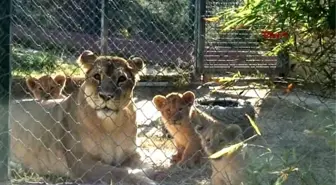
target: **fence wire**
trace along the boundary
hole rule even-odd
[[[221,9],[238,5],[236,1],[224,2],[206,1],[207,10],[196,8],[199,1],[173,0],[168,2],[149,0],[121,0],[104,2],[107,7],[103,13],[101,0],[91,0],[80,2],[61,0],[52,1],[34,0],[12,0],[11,51],[12,81],[10,93],[0,89],[1,94],[10,94],[10,108],[7,115],[0,111],[0,118],[9,116],[10,152],[10,177],[13,184],[45,183],[56,184],[125,184],[201,185],[246,184],[250,185],[277,184],[335,184],[335,107],[334,86],[321,86],[321,81],[314,80],[319,74],[318,70],[312,70],[305,78],[296,76],[301,70],[310,68],[291,64],[285,72],[298,78],[276,78],[275,69],[281,59],[289,63],[288,55],[285,51],[277,57],[266,57],[261,54],[257,41],[252,39],[253,34],[243,29],[223,34],[219,32],[220,24],[208,20]],[[203,80],[194,77],[195,63],[203,59]],[[101,57],[102,31],[107,31],[107,57]],[[200,20],[195,20],[195,10],[205,11]],[[205,24],[204,38],[199,27],[201,21]],[[105,15],[106,25],[100,24]],[[5,160],[1,166],[8,167]],[[199,56],[200,49],[204,55]],[[0,71],[5,68],[1,64]]]

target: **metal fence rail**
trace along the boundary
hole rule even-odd
[[[10,1],[1,1],[0,16],[0,74],[1,72],[0,79],[0,94],[1,92],[0,101],[0,134],[0,179],[0,183],[4,184],[8,183],[10,178],[9,175],[8,165],[9,163],[9,153],[10,151],[8,127],[9,115],[9,103],[11,78],[10,51],[10,25],[11,21],[10,17],[11,11],[11,5]]]

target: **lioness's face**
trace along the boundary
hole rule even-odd
[[[212,124],[210,125],[197,125],[195,128],[196,133],[198,134],[201,140],[201,143],[203,147],[208,155],[211,155],[225,147],[239,142],[243,140],[242,132],[241,128],[237,125],[231,124],[232,125],[218,124]]]
[[[136,58],[132,60],[127,60],[123,58],[118,57],[104,56],[95,56],[92,52],[86,51],[80,56],[80,61],[86,71],[86,79],[83,85],[84,95],[87,102],[90,107],[96,110],[98,117],[103,118],[107,117],[112,116],[125,107],[131,102],[135,85],[138,77],[137,76],[139,69],[143,67],[143,62],[140,58]]]
[[[175,124],[179,125],[183,123],[189,122],[189,114],[191,107],[192,106],[194,102],[195,96],[192,92],[188,91],[183,94],[177,93],[171,93],[166,96],[166,97],[159,95],[158,95],[153,98],[153,102],[158,110],[160,111],[162,116],[171,124]]]
[[[62,91],[65,85],[66,80],[65,76],[61,75],[57,75],[54,79],[49,75],[45,75],[37,79],[35,78],[28,78],[26,82],[27,85],[29,89],[33,94],[34,98],[38,100],[42,100],[57,99],[62,97]]]

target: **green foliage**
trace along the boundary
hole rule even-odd
[[[298,74],[300,78],[304,78],[305,81],[319,83],[329,87],[335,88],[335,67],[332,63],[335,61],[334,54],[336,53],[335,46],[336,41],[335,18],[335,0],[326,1],[306,0],[277,0],[273,1],[255,0],[245,0],[243,5],[238,7],[228,8],[218,13],[217,17],[211,19],[220,21],[221,29],[224,32],[231,31],[237,29],[244,28],[253,32],[260,42],[260,46],[270,51],[268,55],[276,55],[281,51],[285,50],[289,53],[293,70],[304,71]],[[289,37],[285,38],[272,39],[262,38],[261,36],[264,31],[269,31],[276,34],[282,32],[288,33]]]
[[[19,48],[15,48],[13,49],[12,62],[13,60],[12,65],[14,71],[22,72],[27,71],[48,72],[53,72],[57,67],[56,63],[58,59],[56,56],[51,53],[45,52],[30,52],[30,53]]]
[[[17,47],[18,46],[12,48],[12,70],[14,76],[19,76],[26,77],[27,75],[32,76],[39,76],[42,74],[57,74],[62,73],[69,76],[80,76],[84,74],[77,65],[72,60],[72,64],[68,61],[63,60],[56,52],[48,51],[43,51],[29,50],[25,48]]]
[[[126,38],[139,37],[146,40],[165,42],[172,41],[187,41],[192,38],[193,34],[192,23],[193,25],[193,13],[190,7],[192,1],[188,0],[172,0],[168,1],[146,0],[123,0],[113,1],[109,0],[107,4],[107,9],[108,27],[111,34]],[[44,0],[34,0],[33,2],[29,1],[14,1],[13,6],[13,18],[15,25],[27,26],[30,27],[41,26],[45,29],[59,30],[66,33],[73,32],[100,35],[101,5],[101,0],[72,1],[62,0],[57,0],[52,2]]]

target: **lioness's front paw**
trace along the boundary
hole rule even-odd
[[[159,185],[156,182],[144,176],[136,175],[129,175],[129,177],[127,177],[123,180],[121,184],[123,183],[127,184],[142,185]]]

